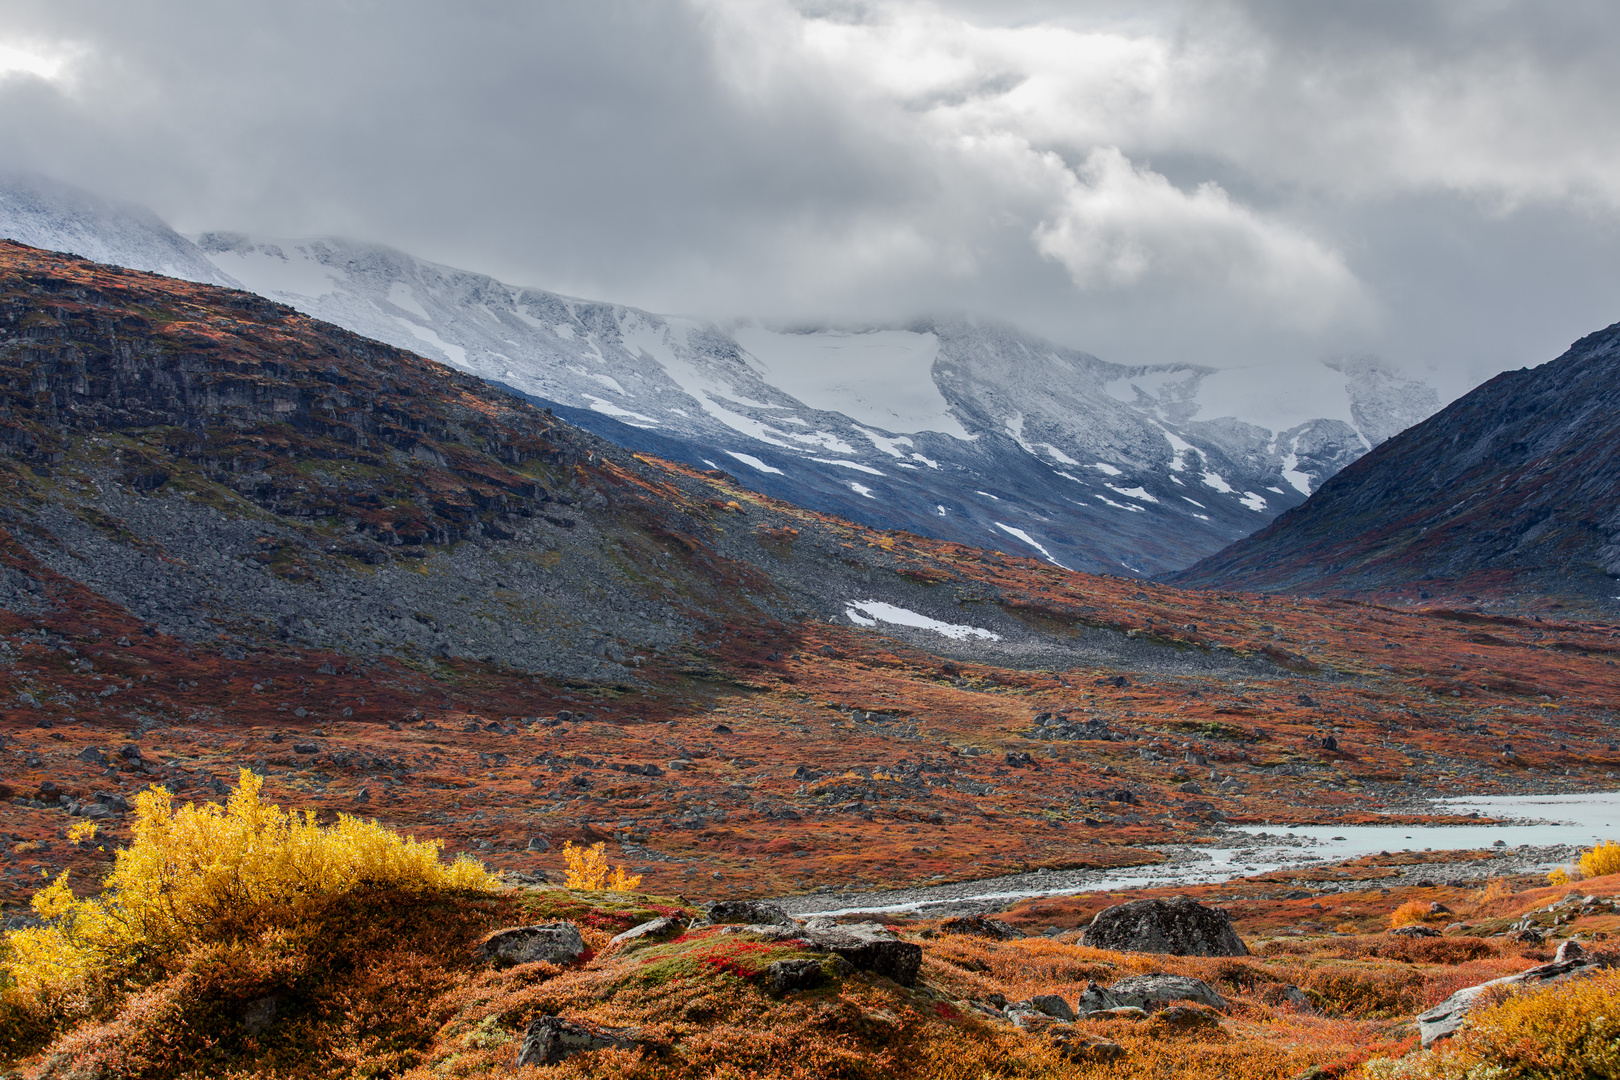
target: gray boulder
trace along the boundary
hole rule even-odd
[[[570,922],[553,923],[505,929],[494,933],[482,943],[481,950],[486,957],[494,961],[515,964],[542,962],[564,965],[577,961],[586,949],[579,927]]]
[[[852,964],[837,955],[824,960],[813,958],[799,958],[772,962],[765,971],[765,986],[768,992],[777,996],[796,990],[812,988],[837,977],[847,976],[855,970]]]
[[[1098,913],[1084,933],[1082,941],[1085,946],[1119,951],[1202,956],[1247,956],[1249,951],[1233,929],[1226,911],[1204,906],[1186,897],[1176,897],[1168,900],[1143,899],[1107,908]]]
[[[1040,1012],[1057,1019],[1069,1022],[1073,1022],[1078,1018],[1076,1013],[1060,995],[1051,994],[1035,996],[1030,1002],[1031,1007]]]
[[[1390,936],[1414,938],[1424,938],[1441,937],[1441,932],[1433,928],[1419,924],[1411,924],[1391,929],[1386,933]]]
[[[1023,938],[1027,936],[1023,931],[1002,921],[978,915],[947,918],[936,930],[941,934],[976,936],[1005,941]]]
[[[799,924],[779,905],[765,901],[748,900],[717,901],[708,907],[704,920],[709,924],[744,924],[776,925],[796,928]]]
[[[1534,989],[1590,977],[1609,966],[1605,961],[1589,956],[1573,942],[1565,942],[1566,946],[1574,945],[1574,949],[1560,948],[1558,957],[1553,962],[1535,967],[1515,975],[1503,977],[1457,991],[1444,1001],[1417,1016],[1423,1046],[1427,1047],[1454,1034],[1472,1009],[1489,1000],[1497,989]]]
[[[1093,1012],[1105,1012],[1128,1004],[1109,989],[1088,980],[1087,988],[1080,994],[1075,1006],[1076,1012],[1083,1016]]]
[[[526,1031],[516,1063],[518,1067],[529,1065],[545,1066],[557,1064],[578,1053],[608,1048],[627,1049],[637,1045],[632,1029],[615,1029],[583,1024],[548,1015],[533,1021]]]
[[[1190,977],[1164,974],[1150,974],[1124,978],[1108,988],[1121,1005],[1135,1006],[1151,1012],[1172,1002],[1191,1001],[1224,1011],[1227,1007],[1226,1001],[1208,984],[1202,980]]]
[[[633,927],[613,937],[610,944],[627,945],[632,943],[647,944],[664,941],[678,936],[685,931],[685,926],[680,920],[670,917],[662,916]]]
[[[841,957],[858,969],[885,976],[904,986],[914,986],[921,962],[922,950],[920,945],[902,940],[879,923],[853,923],[818,929],[805,929],[801,935],[812,947]]]

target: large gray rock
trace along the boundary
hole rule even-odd
[[[481,950],[490,960],[515,964],[542,962],[564,965],[577,961],[586,949],[579,927],[570,922],[553,923],[505,929],[494,933],[482,943]]]
[[[791,991],[812,988],[829,981],[849,975],[855,970],[854,966],[840,956],[830,956],[825,959],[809,958],[798,958],[773,962],[767,968],[765,974],[765,986],[769,993],[780,996]]]
[[[1553,962],[1535,967],[1515,975],[1503,977],[1457,991],[1444,1001],[1417,1016],[1423,1046],[1427,1047],[1454,1034],[1461,1026],[1470,1011],[1494,996],[1491,991],[1499,989],[1533,989],[1590,977],[1610,965],[1601,960],[1589,957],[1576,945],[1572,950],[1561,946],[1558,956]]]
[[[813,948],[840,956],[858,969],[885,976],[904,986],[914,986],[921,962],[922,950],[916,943],[903,941],[879,923],[855,923],[839,925],[828,928],[805,929],[801,935]]]
[[[665,941],[678,936],[685,931],[685,926],[680,920],[666,916],[662,916],[633,927],[613,937],[610,943],[615,945],[648,944]]]
[[[1227,1003],[1209,984],[1196,978],[1164,974],[1149,974],[1125,978],[1114,983],[1107,990],[1122,1005],[1139,1007],[1150,1012],[1175,1001],[1192,1001],[1225,1011]]]
[[[944,934],[985,937],[997,940],[1013,940],[1023,938],[1027,936],[1023,931],[1005,922],[980,915],[947,918],[937,929],[937,933]]]
[[[631,1029],[611,1029],[568,1021],[552,1014],[533,1021],[526,1031],[516,1063],[519,1068],[525,1065],[554,1065],[578,1053],[609,1048],[627,1049],[635,1046],[636,1042]]]
[[[797,928],[800,924],[779,905],[765,901],[749,900],[716,901],[708,907],[705,918],[708,924],[776,925]]]
[[[1233,929],[1226,911],[1201,905],[1189,898],[1176,897],[1168,900],[1143,899],[1107,908],[1098,913],[1084,933],[1082,943],[1086,946],[1120,951],[1202,956],[1247,956],[1249,951]]]
[[[1088,980],[1087,986],[1076,1001],[1075,1010],[1081,1016],[1094,1012],[1104,1012],[1124,1006],[1128,1004],[1108,988]]]

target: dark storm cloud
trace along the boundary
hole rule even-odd
[[[1620,260],[1613,258],[1620,194],[1620,80],[1607,60],[1620,36],[1620,12],[1612,3],[1246,1],[1154,5],[1038,0],[920,3],[685,0],[575,4],[356,2],[79,4],[6,2],[0,36],[1,166],[31,168],[152,207],[183,229],[229,228],[283,235],[343,233],[520,281],[667,310],[881,320],[958,309],[1011,320],[1112,358],[1276,362],[1367,350],[1428,372],[1454,390],[1501,367],[1548,358],[1574,336],[1620,317]]]

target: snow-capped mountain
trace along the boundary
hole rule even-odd
[[[139,206],[111,202],[88,192],[33,173],[0,172],[0,235],[36,247],[71,253],[91,260],[208,284],[241,287],[217,268],[190,242],[149,210]]]
[[[236,284],[351,330],[432,357],[548,404],[560,415],[617,443],[707,469],[726,469],[755,490],[861,522],[1040,557],[1074,569],[1147,576],[1185,567],[1264,525],[1377,443],[1438,409],[1435,392],[1369,359],[1277,369],[1219,369],[1190,363],[1131,368],[1051,344],[1008,327],[955,319],[861,328],[788,328],[662,316],[619,305],[575,299],[424,261],[382,246],[335,239],[277,240],[211,232],[188,242],[148,215],[95,202],[32,201],[7,188],[0,195],[0,235],[186,278]]]
[[[738,474],[750,487],[857,520],[1041,556],[1069,567],[1147,575],[1178,567],[1259,528],[1372,446],[1439,408],[1435,392],[1367,359],[1288,371],[1220,369],[1190,364],[1131,368],[1053,345],[1004,326],[936,320],[902,327],[789,329],[663,317],[623,306],[573,299],[422,261],[385,247],[335,239],[279,241],[212,232],[197,241],[219,269],[254,290],[356,331],[423,353],[551,404],[572,420],[622,444]]]

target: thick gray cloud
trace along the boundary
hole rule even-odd
[[[1620,40],[1620,6],[1599,2],[1245,0],[1169,2],[660,0],[559,4],[312,0],[282,3],[4,1],[0,32],[0,167],[32,168],[155,209],[182,229],[353,235],[520,282],[665,310],[792,319],[895,320],[939,310],[1006,319],[1112,359],[1279,363],[1376,352],[1456,392],[1501,368],[1550,358],[1571,339],[1620,317],[1620,76],[1608,58]]]

